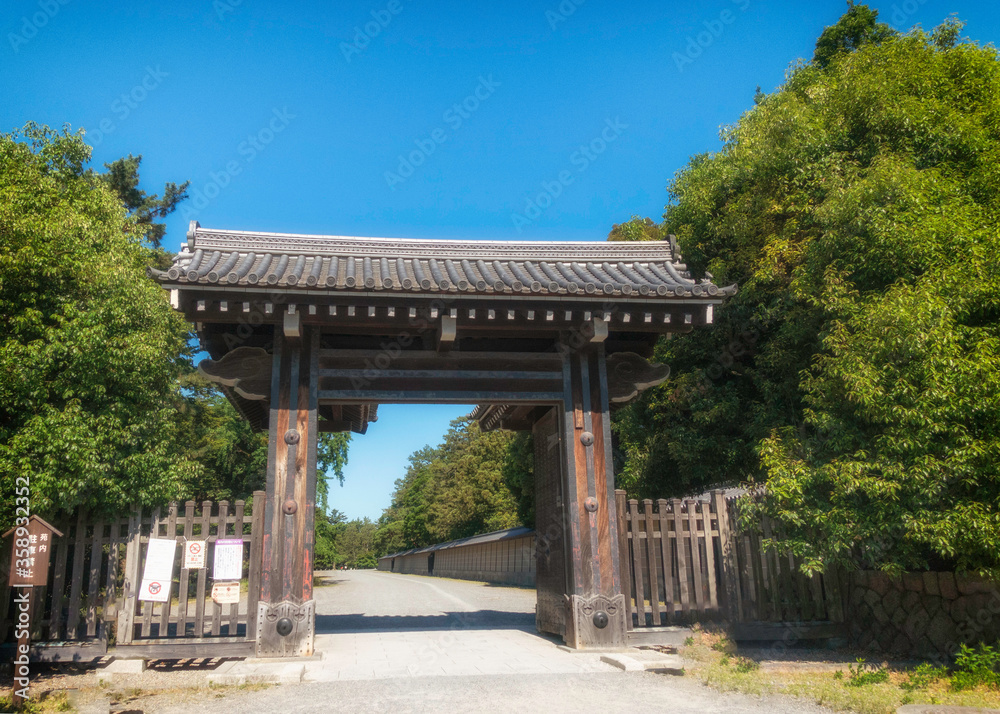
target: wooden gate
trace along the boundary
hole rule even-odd
[[[147,519],[136,513],[130,521],[123,588],[124,596],[118,619],[116,654],[140,657],[180,658],[249,655],[254,651],[260,575],[265,495],[262,490],[254,493],[253,515],[246,513],[244,501],[236,501],[232,510],[228,501],[220,501],[216,510],[211,501],[201,502],[200,509],[194,501],[186,501],[182,515],[176,503],[171,503],[164,515],[158,508]],[[221,605],[211,600],[208,582],[208,567],[190,570],[181,565],[175,588],[177,595],[164,604],[137,600],[148,541],[152,538],[174,538],[181,546],[188,540],[206,541],[208,550],[206,564],[210,566],[215,542],[219,539],[241,539],[251,547],[245,554],[240,603]]]
[[[737,518],[738,498],[725,496],[722,490],[695,499],[628,500],[624,491],[616,491],[621,576],[630,626],[633,631],[703,621],[728,621],[737,640],[807,639],[839,635],[844,618],[841,573],[834,571],[809,577],[801,572],[799,559],[776,548],[764,548],[764,540],[780,542],[781,536],[769,518],[744,529]]]
[[[260,581],[265,492],[255,491],[252,515],[243,502],[185,502],[182,512],[176,502],[145,515],[141,511],[120,519],[90,520],[83,512],[73,521],[58,524],[64,535],[53,544],[48,583],[34,600],[32,641],[34,658],[41,661],[67,661],[91,659],[109,652],[121,656],[173,659],[253,654]],[[207,566],[211,567],[213,543],[220,538],[240,538],[250,546],[245,553],[240,603],[221,606],[210,599],[209,568],[193,570],[175,566],[171,601],[164,603],[138,601],[138,594],[149,538],[174,538],[181,544],[190,539],[208,541]],[[8,597],[0,598],[0,642],[6,641],[11,632],[9,615],[12,592],[3,582],[3,591]],[[0,562],[1,577],[6,578],[8,564]],[[10,548],[4,548],[0,561],[9,557]]]

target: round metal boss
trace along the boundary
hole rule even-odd
[[[287,636],[292,632],[293,628],[292,620],[286,617],[283,617],[276,622],[276,632],[281,636]]]
[[[599,611],[594,614],[592,619],[594,624],[598,629],[602,629],[606,627],[609,623],[609,618],[607,614],[603,611]]]
[[[592,513],[596,512],[598,508],[598,504],[597,500],[593,497],[588,497],[584,503],[585,508],[588,512]]]
[[[297,512],[297,505],[296,501],[292,499],[288,499],[283,503],[282,508],[283,512],[287,515],[291,515]]]
[[[594,442],[594,435],[588,431],[584,431],[580,436],[580,440],[583,445],[590,447]]]
[[[292,445],[296,444],[300,441],[300,436],[299,432],[295,429],[289,429],[284,436],[284,440],[287,444]]]

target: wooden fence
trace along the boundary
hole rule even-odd
[[[727,516],[731,526],[732,548],[735,567],[731,577],[734,596],[732,620],[742,623],[844,623],[843,573],[835,569],[810,577],[801,572],[801,559],[775,548],[765,548],[764,541],[769,540],[780,543],[783,535],[771,520],[765,517],[752,528],[742,529],[739,524],[737,499],[733,496],[726,501]]]
[[[709,620],[727,620],[749,639],[770,639],[773,633],[766,625],[795,623],[799,637],[821,636],[831,630],[816,626],[843,623],[844,617],[841,576],[837,572],[809,577],[801,572],[799,560],[778,548],[764,548],[765,539],[781,543],[781,535],[768,518],[750,528],[740,528],[736,500],[719,491],[694,499],[628,500],[624,491],[616,491],[621,578],[632,629],[651,628]]]
[[[83,512],[76,520],[55,525],[65,534],[54,541],[47,587],[38,588],[34,603],[32,640],[40,645],[35,649],[39,659],[57,661],[70,660],[105,652],[110,638],[121,654],[196,657],[209,650],[216,656],[252,650],[255,633],[260,574],[265,493],[254,492],[254,512],[248,514],[244,501],[229,502],[185,502],[182,513],[177,503],[145,515],[138,511],[125,518],[90,521]],[[174,570],[171,601],[162,604],[138,600],[138,594],[149,538],[175,538],[181,545],[186,539],[207,540],[209,565],[213,543],[220,538],[240,538],[251,546],[245,555],[240,604],[220,605],[211,600],[207,568]],[[11,635],[10,609],[13,592],[2,582],[4,597],[0,598],[0,643]],[[8,574],[7,563],[0,562],[4,582]],[[9,558],[9,548],[3,548],[4,558]]]

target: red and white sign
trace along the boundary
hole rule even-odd
[[[148,543],[146,557],[138,600],[144,600],[156,602],[167,602],[170,596],[171,584],[177,543],[175,539],[161,539],[151,538]]]
[[[143,580],[139,595],[139,600],[158,602],[165,602],[169,601],[171,585],[170,581],[148,580]]]
[[[183,567],[187,569],[198,569],[206,567],[206,541],[186,541],[184,551],[184,562]]]
[[[212,598],[215,603],[220,604],[235,604],[240,602],[240,583],[238,582],[217,582],[213,584],[212,593]]]

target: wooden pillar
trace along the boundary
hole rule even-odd
[[[309,656],[313,654],[315,630],[315,607],[313,596],[314,519],[316,476],[319,330],[309,327],[290,331],[277,326],[275,333],[271,378],[271,397],[269,419],[269,445],[260,592],[257,608],[256,653],[258,657]]]
[[[564,640],[573,648],[612,648],[625,646],[627,639],[627,618],[620,577],[606,364],[603,344],[590,343],[581,348],[564,352],[564,400],[558,423],[559,462],[565,555]]]

